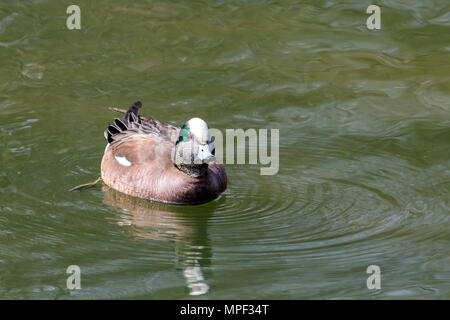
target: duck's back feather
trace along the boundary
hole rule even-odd
[[[107,130],[105,132],[105,137],[110,144],[119,137],[115,134],[125,131],[133,131],[137,133],[155,134],[164,139],[166,139],[175,143],[179,135],[180,127],[165,123],[151,117],[144,117],[138,114],[138,110],[142,106],[141,102],[137,101],[127,110],[116,108],[110,108],[114,111],[119,112],[124,114],[124,117],[120,119],[116,118],[113,125],[109,125]]]

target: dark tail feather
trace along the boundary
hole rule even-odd
[[[136,101],[126,112],[120,109],[115,110],[117,111],[125,113],[124,117],[121,119],[116,118],[113,125],[110,124],[107,129],[104,133],[104,135],[109,144],[114,141],[113,136],[119,133],[133,128],[133,122],[141,124],[140,116],[138,114],[139,110],[142,106],[142,103],[140,101]]]
[[[137,101],[131,106],[125,114],[123,118],[124,119],[131,122],[134,120],[129,121],[135,117],[131,118],[131,114],[134,114],[139,120],[138,115],[139,110],[142,106],[142,103],[139,101]]]
[[[117,118],[114,121],[116,126],[122,130],[122,131],[127,130],[127,127],[125,123],[121,120]]]
[[[107,129],[108,132],[112,135],[117,134],[121,132],[118,128],[112,125],[109,125]]]

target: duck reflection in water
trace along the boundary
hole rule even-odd
[[[130,226],[130,233],[134,236],[145,239],[163,241],[173,241],[175,245],[176,265],[177,269],[181,269],[190,295],[201,295],[210,291],[202,271],[210,265],[212,253],[207,231],[208,219],[212,214],[198,211],[198,206],[180,206],[164,204],[132,197],[103,185],[102,190],[105,204],[117,209],[121,212],[119,224]],[[209,207],[215,203],[208,203]]]

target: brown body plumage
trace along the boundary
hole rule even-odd
[[[109,126],[105,132],[105,136],[109,143],[105,151],[101,165],[101,178],[109,186],[124,193],[141,198],[171,203],[181,204],[206,202],[214,199],[226,189],[227,179],[224,167],[215,160],[203,165],[208,168],[203,175],[191,175],[184,172],[175,166],[173,161],[174,151],[181,128],[163,123],[155,119],[139,116],[137,112],[141,105],[138,101],[127,111],[118,109],[114,111],[124,112],[125,116],[121,119],[115,119],[115,124]],[[118,160],[125,159],[121,164]]]

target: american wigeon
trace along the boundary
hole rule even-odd
[[[226,189],[227,179],[224,167],[215,161],[214,152],[214,145],[211,140],[206,122],[198,118],[189,119],[181,128],[161,122],[153,118],[138,115],[138,111],[142,106],[141,102],[135,102],[127,111],[119,109],[113,110],[125,113],[124,117],[120,119],[116,118],[113,125],[109,125],[104,134],[108,142],[103,157],[101,165],[101,178],[109,186],[119,191],[136,197],[163,202],[181,204],[206,202],[214,199]]]

